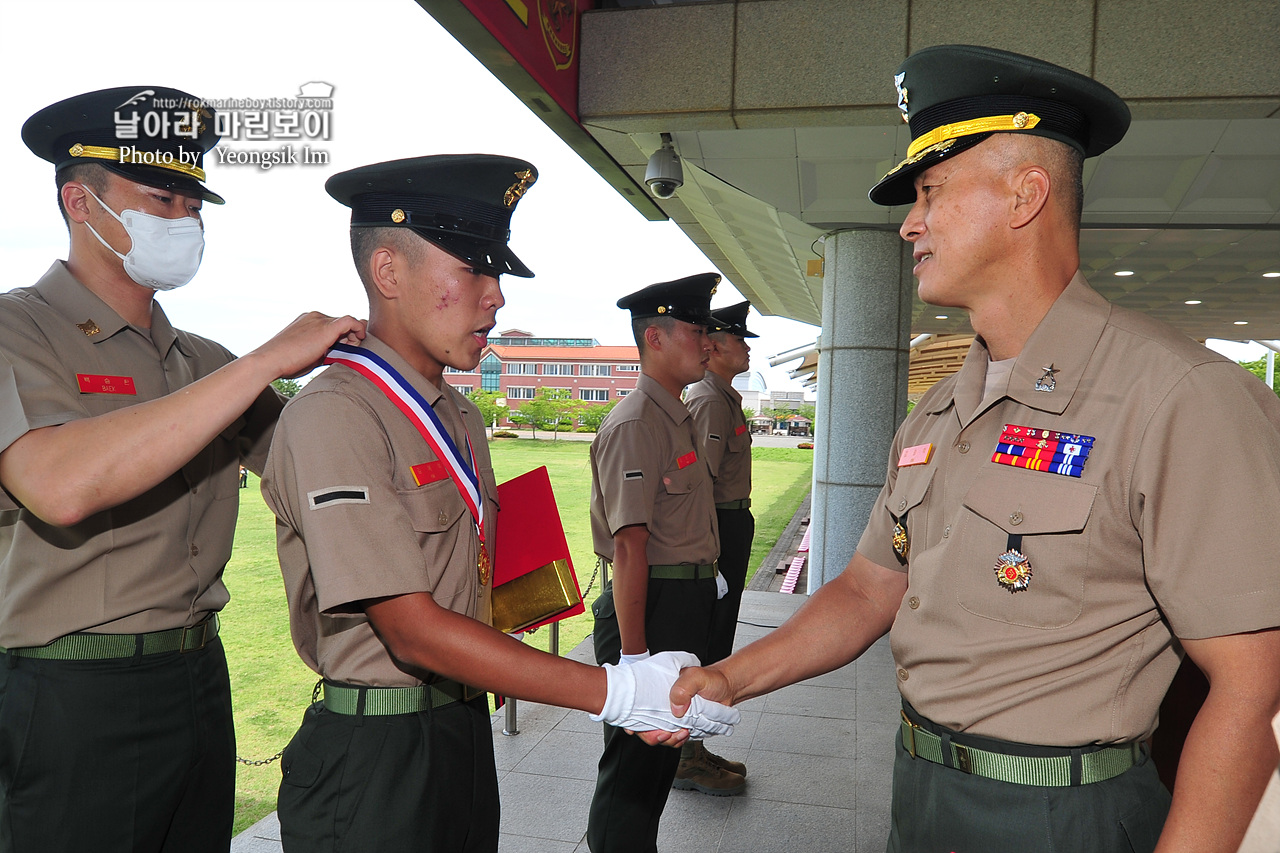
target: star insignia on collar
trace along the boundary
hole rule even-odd
[[[1036,391],[1051,392],[1055,389],[1056,385],[1055,374],[1059,371],[1055,367],[1053,363],[1043,368],[1043,374],[1036,382],[1034,387]]]

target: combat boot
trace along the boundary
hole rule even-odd
[[[680,761],[672,787],[678,790],[692,790],[715,796],[730,796],[740,794],[745,788],[747,779],[742,775],[725,769],[708,760],[709,755],[698,741],[683,746]]]
[[[732,760],[717,755],[707,750],[703,742],[698,741],[695,748],[698,749],[706,761],[713,765],[730,772],[745,777],[747,774],[745,764],[741,762]]]

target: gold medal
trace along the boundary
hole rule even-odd
[[[906,527],[900,522],[895,524],[892,536],[892,546],[895,553],[899,559],[906,562],[909,552],[909,536]]]
[[[482,541],[479,549],[478,568],[479,581],[482,586],[487,586],[489,582],[491,573],[491,565],[489,555],[486,547]]]
[[[1027,589],[1032,575],[1032,568],[1026,557],[1018,549],[1011,548],[998,557],[994,568],[998,582],[1012,594]]]

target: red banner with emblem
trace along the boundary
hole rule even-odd
[[[497,40],[574,121],[578,121],[579,34],[581,13],[596,7],[598,0],[458,0]]]

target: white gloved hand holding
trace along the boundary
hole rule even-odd
[[[646,649],[645,651],[639,654],[632,655],[622,654],[620,656],[620,661],[619,665],[628,665],[648,659],[650,656],[650,652]]]
[[[727,581],[722,572],[717,572],[715,577],[717,588],[717,599],[723,599],[729,590]]]
[[[712,735],[731,734],[733,727],[740,719],[740,713],[735,709],[696,696],[684,718],[675,718],[670,711],[670,690],[683,667],[700,665],[698,658],[691,653],[666,651],[631,664],[603,665],[607,678],[607,694],[604,706],[599,715],[591,715],[591,719],[633,731],[649,731],[658,729],[670,732],[688,728],[692,738],[704,738]]]

